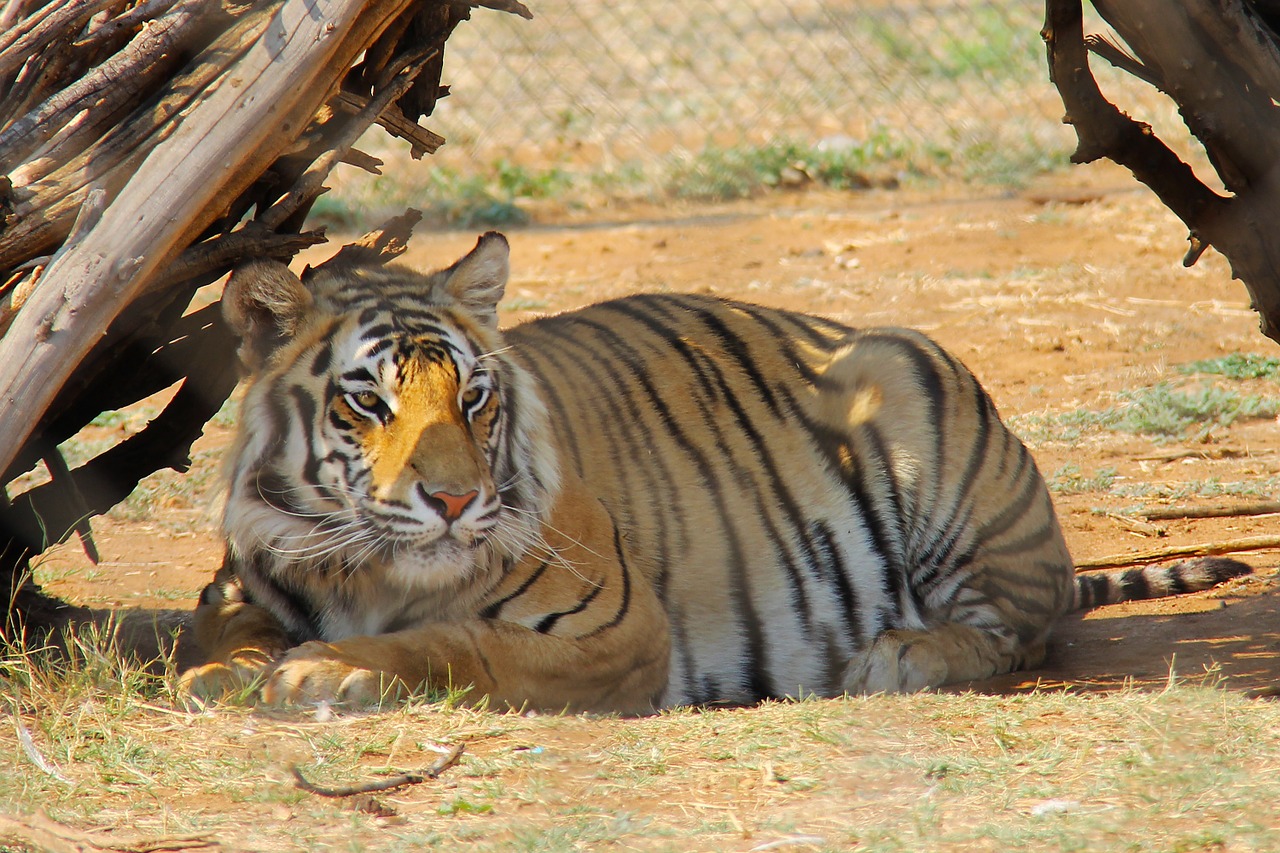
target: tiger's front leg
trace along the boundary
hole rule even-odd
[[[292,644],[284,627],[273,614],[244,600],[226,562],[215,579],[203,592],[193,619],[192,628],[194,642],[205,652],[206,663],[188,670],[180,677],[179,690],[203,700],[218,700],[233,694],[251,691],[261,685],[277,660]]]
[[[435,689],[468,688],[467,701],[474,703],[485,697],[498,706],[556,711],[591,711],[641,714],[654,712],[666,683],[670,645],[665,624],[643,634],[629,630],[612,637],[565,638],[546,634],[515,624],[488,618],[463,622],[429,624],[389,634],[354,637],[335,642],[308,642],[289,651],[270,674],[261,695],[270,704],[309,704],[323,701],[353,705],[374,705],[421,686]]]

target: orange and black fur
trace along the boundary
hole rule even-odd
[[[508,274],[508,243],[492,232],[453,267],[425,276],[403,267],[342,269],[301,282],[281,264],[256,262],[234,275],[223,301],[252,375],[232,460],[225,520],[227,559],[196,613],[196,634],[210,661],[184,677],[189,689],[207,696],[259,680],[267,702],[378,701],[392,686],[459,686],[508,706],[641,713],[679,704],[745,703],[786,695],[916,690],[1036,666],[1054,619],[1069,610],[1130,597],[1201,588],[1248,569],[1230,560],[1207,560],[1078,582],[1043,480],[1025,446],[1002,424],[989,397],[965,367],[920,333],[890,327],[856,330],[826,319],[694,295],[641,295],[498,331],[497,308]]]

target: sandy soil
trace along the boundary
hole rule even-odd
[[[1117,406],[1116,394],[1166,381],[1195,390],[1205,380],[1178,372],[1178,365],[1235,352],[1280,355],[1258,331],[1242,284],[1232,281],[1226,261],[1211,251],[1190,271],[1181,266],[1186,231],[1149,193],[1118,168],[1092,167],[1054,176],[1018,193],[979,189],[777,194],[763,200],[721,207],[627,209],[539,215],[553,223],[511,232],[514,272],[507,296],[506,324],[640,290],[692,290],[820,313],[859,325],[907,325],[932,334],[971,366],[1031,446],[1048,480],[1060,484],[1055,499],[1076,560],[1268,534],[1276,529],[1275,515],[1136,524],[1117,514],[1151,506],[1236,505],[1270,498],[1280,471],[1275,420],[1243,420],[1200,436],[1169,440],[1102,429],[1075,439],[1036,432],[1045,416]],[[1024,690],[1040,682],[1100,690],[1128,683],[1161,686],[1173,668],[1182,678],[1225,678],[1232,689],[1268,692],[1280,667],[1274,553],[1241,554],[1259,573],[1210,593],[1106,608],[1063,619],[1043,669],[969,686],[982,691]],[[221,552],[211,515],[198,493],[95,521],[101,565],[91,567],[73,541],[47,557],[39,574],[48,591],[101,608],[187,608],[216,568]],[[474,243],[474,233],[439,233],[416,237],[408,260],[424,267],[449,263]],[[213,425],[197,448],[211,466],[231,430]],[[1082,480],[1106,473],[1107,488],[1071,487],[1072,471]],[[1248,390],[1277,397],[1274,380],[1256,380]]]

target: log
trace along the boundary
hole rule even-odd
[[[143,289],[149,277],[191,242],[297,138],[364,45],[407,5],[408,0],[374,3],[370,13],[363,0],[286,0],[272,26],[264,31],[236,66],[241,86],[219,85],[145,161],[80,240],[70,243],[46,271],[44,280],[0,341],[0,467],[6,467],[36,425],[28,413],[46,410],[65,381],[118,311]],[[214,175],[190,169],[189,161],[211,164]],[[315,81],[314,85],[298,86],[297,80]]]
[[[75,529],[89,542],[86,516],[102,512],[129,494],[142,477],[162,467],[186,468],[191,443],[234,388],[235,346],[214,308],[189,314],[196,289],[215,282],[244,259],[267,257],[287,262],[302,248],[325,240],[323,231],[302,232],[305,216],[338,161],[376,170],[381,163],[351,146],[375,122],[410,143],[415,157],[433,152],[444,140],[418,123],[440,95],[441,50],[456,25],[470,17],[470,5],[455,0],[5,0],[0,3],[0,401],[0,581],[19,579],[29,557]],[[146,429],[71,471],[56,448],[102,412],[128,405],[178,381],[174,400]],[[20,495],[9,495],[9,483],[43,460],[53,481]],[[529,16],[518,0],[495,0],[476,4]],[[398,237],[360,251],[394,253]]]
[[[1133,51],[1133,56],[1095,36],[1085,39],[1080,0],[1046,0],[1045,39],[1050,75],[1066,106],[1064,121],[1074,127],[1079,142],[1071,161],[1084,164],[1105,157],[1132,170],[1188,228],[1190,248],[1183,262],[1189,267],[1211,244],[1230,261],[1233,276],[1244,283],[1265,335],[1280,343],[1280,246],[1270,230],[1280,214],[1280,173],[1273,167],[1280,159],[1280,50],[1274,32],[1253,4],[1242,0],[1193,0],[1173,4],[1151,0],[1098,0],[1093,5]],[[1213,191],[1147,125],[1122,113],[1103,96],[1089,68],[1089,49],[1153,84],[1175,100],[1189,129],[1202,143],[1227,193]]]

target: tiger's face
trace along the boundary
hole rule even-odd
[[[273,321],[278,343],[254,343],[252,318],[240,321],[250,351],[264,353],[244,405],[225,523],[231,544],[243,551],[269,551],[280,563],[305,564],[351,573],[380,569],[402,587],[439,589],[467,580],[495,554],[504,556],[520,550],[539,500],[527,484],[555,478],[519,469],[525,427],[508,419],[506,397],[519,395],[522,372],[502,357],[492,294],[475,303],[476,274],[465,258],[454,267],[426,277],[401,269],[353,272],[309,283],[292,323]],[[501,245],[505,281],[505,240]],[[245,429],[246,420],[262,427]]]
[[[353,329],[337,343],[324,394],[324,411],[319,414],[319,480],[333,498],[349,505],[354,522],[380,538],[385,547],[420,553],[445,551],[456,562],[455,550],[474,547],[496,523],[501,504],[490,461],[498,431],[500,399],[494,375],[485,368],[474,343],[453,330],[451,334],[374,333],[366,325]],[[372,325],[381,328],[394,323],[395,317],[378,317]]]

